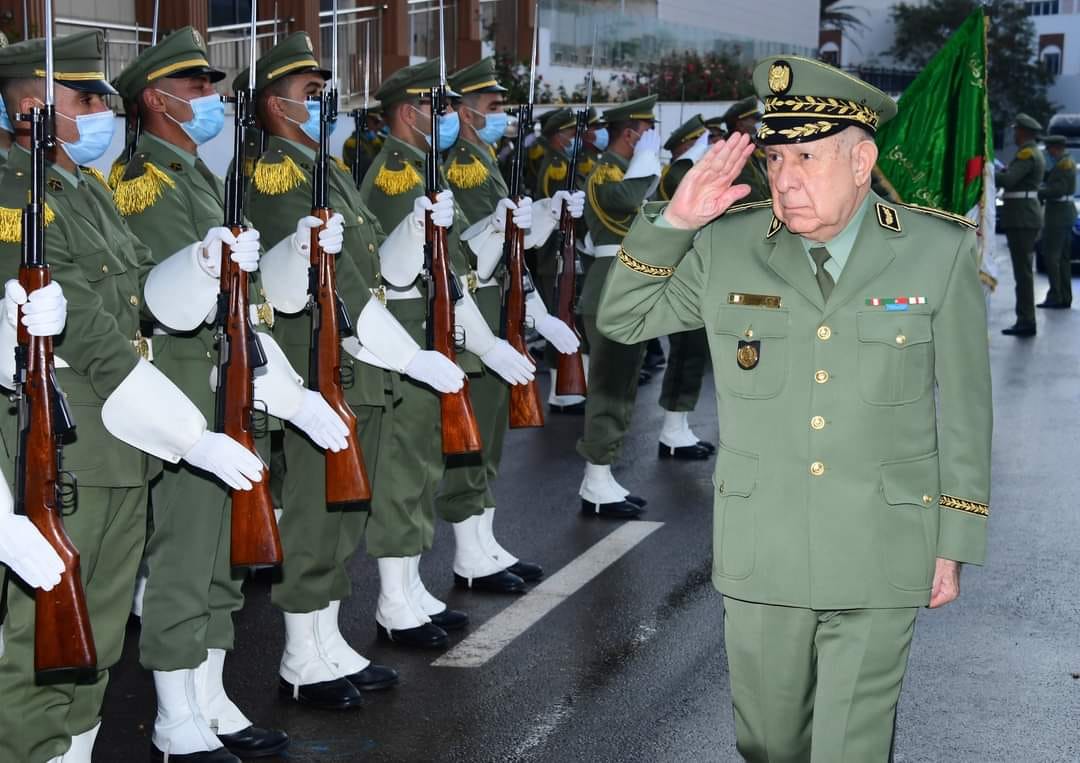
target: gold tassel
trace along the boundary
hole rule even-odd
[[[105,177],[101,171],[93,167],[85,166],[79,167],[83,173],[90,175],[98,181],[105,187],[111,190],[111,189]]]
[[[486,166],[478,159],[474,157],[467,165],[455,158],[446,172],[447,178],[452,185],[464,189],[472,189],[481,186],[489,176],[489,172]]]
[[[111,190],[115,190],[121,181],[126,170],[126,164],[118,159],[112,166],[109,175],[107,185]]]
[[[283,194],[297,187],[302,183],[308,182],[303,170],[288,156],[284,156],[280,163],[258,162],[254,172],[253,182],[256,189],[261,193],[272,196]]]
[[[163,196],[165,187],[176,188],[175,182],[162,170],[150,162],[145,162],[143,166],[143,174],[130,180],[122,180],[117,186],[113,193],[114,201],[119,212],[123,217],[141,213],[156,203]]]
[[[568,172],[568,165],[560,162],[549,165],[548,174],[549,179],[557,181],[561,181],[566,179]]]
[[[343,159],[336,157],[332,157],[333,161],[339,170],[345,173],[352,173],[350,168]]]
[[[389,170],[385,164],[380,169],[374,181],[375,186],[389,196],[396,196],[415,188],[423,182],[421,176],[411,164],[405,163],[401,170]]]
[[[22,239],[22,221],[23,209],[0,208],[0,242],[21,243]],[[48,227],[55,219],[55,213],[46,203],[44,217],[44,225]]]
[[[528,151],[528,158],[534,161],[538,161],[544,156],[544,146],[539,143],[535,143]]]
[[[594,177],[594,182],[598,184],[609,182],[619,182],[623,180],[624,173],[619,167],[613,164],[602,164],[596,171]]]
[[[592,171],[595,165],[594,161],[591,159],[586,159],[585,161],[579,162],[578,171],[582,176],[588,176]]]

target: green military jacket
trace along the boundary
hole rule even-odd
[[[500,171],[493,152],[489,147],[478,145],[460,137],[447,154],[443,167],[444,174],[468,225],[472,225],[492,213],[500,200],[510,196],[507,185]]]
[[[1073,196],[1076,192],[1076,164],[1070,155],[1065,154],[1051,167],[1043,184],[1038,191],[1039,199],[1045,202],[1045,227],[1058,227],[1071,228],[1077,217]]]
[[[628,161],[611,152],[605,152],[598,161],[586,181],[586,200],[584,219],[594,247],[618,245],[627,233],[655,180],[655,176],[636,178],[625,180],[623,176],[628,166]],[[596,314],[599,303],[600,291],[613,258],[598,256],[587,272],[578,306],[579,312],[584,315]]]
[[[224,184],[200,159],[148,133],[140,136],[135,152],[113,194],[116,206],[132,231],[149,249],[156,264],[164,261],[181,249],[204,238],[208,230],[222,225],[224,214]],[[218,355],[214,323],[205,323],[191,332],[158,333],[154,338],[155,363],[192,401],[212,425],[215,418],[215,396],[210,384],[210,371],[216,364]],[[268,330],[273,323],[273,311],[259,287],[257,276],[251,278],[250,299],[257,307],[261,330]]]
[[[64,468],[74,474],[80,485],[99,487],[137,487],[143,484],[160,463],[110,435],[102,424],[101,409],[105,401],[134,368],[146,343],[141,341],[142,285],[153,263],[149,250],[134,236],[113,205],[111,195],[100,172],[84,167],[77,183],[51,165],[47,170],[45,249],[52,277],[63,288],[68,308],[67,329],[53,342],[58,363],[57,380],[68,399],[76,426],[75,438],[63,448]],[[21,257],[21,218],[29,187],[31,158],[28,151],[15,146],[0,174],[0,254],[11,277],[16,275]],[[14,415],[8,416],[3,427],[6,449],[14,456]]]
[[[552,198],[555,193],[561,190],[566,190],[566,184],[570,163],[570,157],[562,151],[553,147],[549,147],[540,163],[538,170],[534,199]],[[586,176],[581,174],[580,163],[574,184],[574,188],[583,188]]]
[[[625,344],[702,327],[707,331],[714,371],[720,428],[714,480],[714,585],[726,595],[747,601],[821,609],[914,607],[928,604],[936,557],[977,564],[984,561],[989,498],[992,407],[984,296],[979,281],[976,239],[970,223],[946,213],[887,204],[873,194],[851,253],[827,304],[823,299],[801,239],[781,225],[766,202],[735,207],[699,231],[684,231],[656,224],[663,205],[649,204],[625,240],[604,289],[597,321],[601,332]]]
[[[1041,228],[1043,215],[1037,192],[1043,180],[1045,172],[1045,164],[1043,156],[1036,143],[1032,141],[1021,146],[1016,155],[1005,170],[998,171],[995,175],[996,185],[1005,192],[1000,220],[1003,229]],[[1027,193],[1025,198],[1009,196],[1017,193]]]
[[[392,231],[412,211],[416,198],[424,194],[424,179],[426,154],[390,134],[365,176],[360,191],[361,201],[374,215],[385,231]],[[451,268],[459,277],[472,272],[460,236],[468,226],[467,221],[458,204],[456,219],[446,235]],[[470,353],[458,353],[458,364],[467,373],[479,373],[482,369],[478,358]],[[427,294],[427,285],[422,273],[414,283],[422,295]],[[414,337],[423,348],[426,344],[425,337]]]
[[[674,161],[663,168],[660,183],[657,190],[657,195],[661,201],[669,201],[672,197],[688,171],[692,168],[693,164],[690,160],[684,159]]]
[[[259,231],[265,247],[270,248],[283,239],[295,233],[297,220],[312,212],[313,156],[291,141],[272,135],[266,152],[257,162],[249,189],[247,210],[252,223]],[[378,249],[385,237],[378,220],[363,204],[348,169],[334,159],[329,163],[328,196],[331,208],[344,217],[344,244],[335,264],[338,293],[353,321],[368,302],[378,284]],[[345,391],[347,401],[352,405],[384,407],[387,392],[395,392],[395,374],[358,361],[343,350],[341,357],[346,377],[353,377],[353,383]],[[291,363],[306,379],[310,365],[311,315],[309,309],[293,315],[277,314],[275,334]]]

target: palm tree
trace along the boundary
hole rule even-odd
[[[820,0],[820,27],[838,29],[846,35],[850,32],[857,30],[867,30],[867,25],[857,13],[866,14],[866,9],[856,6],[839,4],[842,0]]]

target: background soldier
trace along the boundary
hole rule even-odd
[[[347,139],[343,147],[343,159],[346,166],[351,170],[356,160],[356,149],[358,139],[360,146],[361,180],[375,157],[381,149],[388,129],[383,118],[382,107],[377,104],[369,109],[367,113],[367,123],[365,131],[359,137],[355,131]]]
[[[1036,319],[1034,305],[1033,251],[1042,225],[1043,215],[1037,192],[1044,178],[1045,162],[1035,140],[1043,128],[1034,118],[1020,112],[1016,117],[1014,125],[1014,140],[1019,149],[1006,169],[995,173],[995,184],[1003,190],[1004,205],[1000,214],[1001,226],[1006,234],[1015,280],[1016,306],[1016,324],[1001,331],[1006,335],[1025,337],[1036,335]]]
[[[1074,200],[1076,189],[1076,166],[1066,147],[1066,137],[1059,135],[1050,135],[1043,139],[1053,164],[1038,192],[1039,199],[1045,203],[1045,218],[1042,236],[1042,252],[1050,286],[1046,299],[1037,307],[1055,309],[1066,309],[1071,306],[1072,298],[1072,228],[1077,216]]]
[[[762,117],[757,96],[750,96],[735,103],[725,112],[723,118],[728,137],[740,133],[745,134],[755,142],[757,138],[758,124]],[[765,163],[764,151],[758,146],[746,163],[737,181],[737,183],[750,185],[751,191],[743,201],[747,203],[770,199],[770,192]]]

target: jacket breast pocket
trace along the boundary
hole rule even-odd
[[[91,283],[100,283],[106,279],[120,275],[126,272],[126,266],[123,260],[118,257],[108,248],[80,256],[74,260],[81,270],[86,280]]]
[[[776,396],[783,390],[789,371],[789,313],[785,310],[731,306],[721,306],[714,331],[716,351],[714,361],[722,386],[734,396],[751,399],[768,399]]]
[[[714,478],[715,495],[714,538],[714,571],[721,577],[737,580],[748,578],[754,570],[756,555],[756,517],[751,498],[757,485],[759,459],[755,454],[730,449],[721,442],[717,455],[717,463]]]
[[[857,315],[859,385],[861,397],[867,404],[888,406],[910,404],[918,401],[931,391],[934,371],[931,319],[930,314],[864,312]]]
[[[939,514],[939,464],[937,451],[927,455],[900,461],[886,462],[881,465],[881,488],[885,506],[880,515],[879,533],[886,578],[894,587],[905,590],[921,590],[930,588],[935,561]]]

